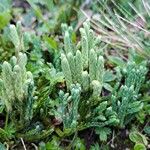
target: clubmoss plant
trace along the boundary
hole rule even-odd
[[[16,27],[15,25],[10,25],[9,28],[9,38],[11,42],[12,42],[15,47],[16,57],[18,55],[20,51],[24,51],[25,47],[24,46],[24,40],[22,32],[22,29],[21,22],[17,22],[17,23]]]
[[[77,85],[72,85],[71,88],[71,92],[70,96],[69,93],[65,93],[62,91],[59,92],[60,106],[59,110],[61,118],[63,121],[63,127],[65,131],[65,129],[69,129],[73,130],[77,128],[79,115],[78,112],[79,101],[80,101],[81,88],[79,84],[75,84]]]
[[[81,37],[81,41],[78,42],[77,47],[73,43],[71,39],[72,35],[72,28],[65,25],[63,25],[64,37],[64,50],[61,55],[61,63],[62,71],[64,75],[66,81],[67,91],[69,92],[66,94],[63,93],[64,97],[60,99],[62,99],[63,103],[70,106],[67,110],[73,111],[73,109],[77,110],[76,119],[69,116],[68,117],[69,121],[66,122],[72,122],[67,126],[71,128],[71,124],[76,122],[78,126],[76,130],[82,130],[86,128],[93,127],[102,127],[119,122],[116,117],[116,114],[109,105],[107,101],[103,101],[99,98],[103,87],[105,70],[104,69],[104,59],[102,55],[100,50],[99,52],[98,45],[99,37],[96,37],[92,29],[90,29],[90,23],[91,22],[87,21],[83,24],[83,28],[80,29]],[[72,96],[72,85],[81,85],[80,98],[76,106],[74,105],[70,105],[70,100],[69,93],[70,91]],[[65,127],[67,127],[65,119],[62,119]],[[67,117],[70,113],[67,113],[63,116]],[[72,104],[74,101],[72,99]],[[63,109],[62,113],[65,110]]]
[[[143,63],[139,64],[138,65],[133,62],[129,62],[127,65],[127,67],[123,70],[125,74],[125,83],[119,89],[119,84],[116,84],[112,97],[112,104],[113,110],[117,112],[119,120],[120,120],[120,127],[122,128],[136,116],[134,115],[141,110],[143,106],[143,104],[140,100],[140,94],[139,92],[142,85],[145,79],[145,76],[147,72],[146,63],[147,62],[141,62]]]
[[[10,117],[13,123],[17,123],[16,126],[20,126],[21,127],[28,123],[31,119],[33,115],[33,105],[34,101],[33,94],[35,88],[34,87],[34,83],[32,75],[32,73],[26,70],[27,58],[26,54],[20,53],[19,52],[18,57],[13,56],[10,61],[10,63],[5,61],[2,65],[2,71],[0,81],[1,86],[0,93],[0,98],[3,103],[6,107],[6,110]]]
[[[61,56],[61,62],[62,70],[64,74],[68,91],[70,88],[71,84],[74,84],[79,83],[84,91],[88,91],[90,89],[94,90],[93,91],[93,97],[99,97],[103,85],[104,67],[104,60],[103,56],[100,55],[96,45],[99,39],[95,36],[93,31],[90,27],[90,23],[87,21],[83,24],[83,28],[80,29],[81,36],[81,40],[76,47],[73,44],[71,40],[71,27],[67,28],[64,24],[63,26],[63,30],[65,30],[64,37],[64,51]]]

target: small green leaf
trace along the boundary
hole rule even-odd
[[[109,56],[108,58],[110,62],[118,66],[123,67],[125,66],[125,62],[120,58],[115,56]]]
[[[110,70],[106,71],[105,72],[103,80],[105,82],[109,82],[115,80],[116,76],[111,72],[113,71],[108,71]]]
[[[104,83],[103,86],[105,89],[111,92],[113,89],[110,84],[106,83]]]
[[[146,148],[144,144],[138,143],[134,146],[134,150],[146,150]]]
[[[145,145],[149,144],[148,143],[148,142],[145,136],[142,134],[136,131],[132,132],[129,134],[129,136],[130,140],[135,143],[143,143]]]
[[[49,45],[51,48],[55,49],[59,48],[58,47],[57,43],[54,38],[50,37],[46,37],[45,35],[44,39]]]
[[[77,39],[75,32],[73,32],[72,35],[71,40],[72,38],[73,43],[76,43]]]
[[[4,11],[6,12],[0,12],[0,29],[3,29],[9,22],[11,18],[10,12],[8,11]]]

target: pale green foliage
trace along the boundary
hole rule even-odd
[[[5,61],[2,65],[2,71],[0,81],[1,86],[0,93],[0,98],[5,106],[8,112],[12,112],[11,116],[15,117],[15,115],[20,114],[20,119],[24,119],[27,120],[31,118],[32,118],[33,100],[34,83],[33,78],[31,72],[26,71],[27,58],[26,54],[20,53],[19,52],[18,57],[13,56],[10,61],[10,63],[9,63]]]
[[[82,74],[82,83],[83,89],[84,91],[88,91],[88,90],[90,86],[90,80],[89,75],[87,71],[83,71]]]
[[[93,80],[91,84],[91,85],[93,88],[93,98],[95,98],[99,97],[99,96],[101,92],[102,86],[98,80]]]
[[[19,38],[15,25],[10,25],[9,30],[10,28],[10,39],[11,39],[13,43],[17,50],[19,47],[20,43]]]
[[[15,25],[10,25],[9,28],[9,34],[10,42],[11,40],[14,46],[15,46],[16,54],[17,56],[19,52],[25,49],[24,46],[24,42],[23,38],[22,29],[21,22],[17,22],[17,23],[16,27]]]
[[[67,55],[69,52],[70,52],[74,54],[74,51],[73,48],[74,50],[71,37],[72,35],[72,31],[73,31],[72,27],[68,27],[66,24],[62,24],[62,30],[64,34],[64,50]]]
[[[69,94],[64,94],[63,92],[64,97],[62,98],[61,98],[63,103],[66,103],[67,107],[69,104],[68,110],[69,110],[73,111],[73,107],[77,111],[79,108],[79,112],[74,116],[78,116],[80,117],[78,122],[79,126],[78,125],[78,130],[80,130],[91,127],[103,127],[108,125],[112,125],[116,123],[118,123],[118,119],[116,119],[116,114],[108,104],[107,101],[103,102],[100,102],[100,95],[104,82],[104,72],[105,74],[104,65],[104,59],[97,47],[98,42],[99,38],[95,36],[93,30],[90,29],[90,22],[86,21],[83,25],[83,28],[80,29],[81,35],[81,42],[80,40],[76,47],[75,46],[72,41],[71,38],[72,35],[70,26],[68,29],[66,25],[63,25],[64,37],[64,52],[62,52],[61,57],[61,63],[62,69],[66,82],[68,92],[71,91],[71,95],[72,93],[71,85],[74,84],[80,84],[81,86],[82,91],[83,95],[81,95],[81,98],[79,102],[78,101],[79,105],[70,105],[70,99]],[[72,118],[69,114],[71,113],[65,113],[65,118],[63,119],[64,127],[67,126],[66,124],[71,127],[72,122],[77,122],[77,119]],[[67,115],[69,115],[68,118],[70,119],[66,119]],[[71,122],[70,125],[66,122]]]
[[[71,85],[71,95],[68,94],[70,93],[65,93],[62,91],[60,91],[59,95],[60,103],[60,107],[58,111],[60,112],[60,115],[63,122],[64,128],[65,129],[75,129],[77,127],[79,115],[78,112],[78,106],[80,98],[81,88],[79,84],[75,84],[77,85]]]
[[[72,76],[69,64],[67,59],[65,55],[63,53],[61,57],[62,61],[62,68],[64,75],[65,73],[66,78],[64,79],[66,79],[67,87],[70,87],[72,83]]]
[[[124,127],[126,123],[128,123],[135,113],[139,112],[142,108],[143,107],[143,103],[139,100],[139,91],[145,79],[145,76],[147,72],[146,63],[144,62],[138,65],[133,62],[129,62],[127,65],[127,67],[123,70],[125,74],[125,84],[120,87],[118,91],[119,84],[118,83],[114,89],[114,91],[112,97],[112,102],[113,110],[115,110],[117,112],[119,120],[120,120],[120,126],[123,127]]]
[[[91,29],[90,28],[90,24],[87,20],[83,25],[84,28],[80,28],[81,36],[81,42],[79,42],[76,48],[73,45],[71,38],[71,29],[69,26],[68,30],[65,25],[63,25],[64,35],[64,53],[62,53],[61,58],[61,62],[62,70],[64,74],[68,91],[70,88],[71,84],[79,83],[84,91],[86,91],[92,89],[93,91],[93,95],[94,97],[98,97],[100,95],[103,84],[104,68],[104,61],[103,56],[99,56],[99,52],[96,46],[98,40]]]

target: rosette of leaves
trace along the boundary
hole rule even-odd
[[[35,89],[34,84],[32,73],[26,70],[27,58],[26,54],[20,53],[19,52],[18,57],[13,56],[10,61],[10,63],[5,61],[2,65],[2,71],[0,79],[0,85],[1,83],[0,90],[0,98],[4,106],[6,107],[7,117],[9,116],[11,120],[11,121],[18,129],[22,128],[30,122],[32,118],[33,114],[33,109],[34,99],[33,94]]]
[[[133,62],[129,62],[127,65],[127,67],[123,70],[125,77],[124,85],[121,86],[121,88],[118,82],[114,88],[114,89],[111,100],[112,100],[112,104],[113,110],[117,112],[118,117],[120,121],[120,127],[122,128],[134,118],[136,113],[138,112],[142,109],[143,105],[142,101],[140,101],[140,89],[143,83],[144,83],[146,72],[147,74],[146,62],[142,62],[139,64],[137,64]]]

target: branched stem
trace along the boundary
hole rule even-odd
[[[6,115],[5,126],[4,128],[6,129],[8,125],[9,113],[10,112],[6,112]]]

